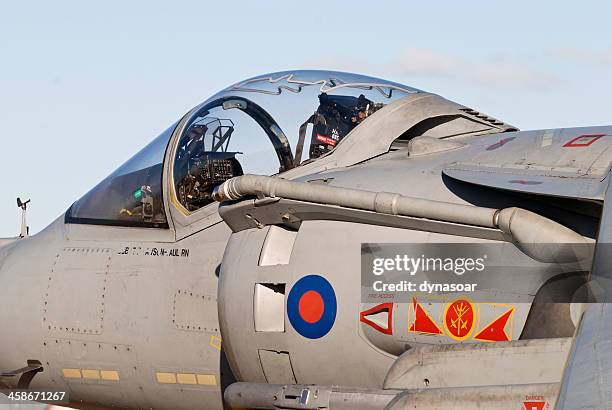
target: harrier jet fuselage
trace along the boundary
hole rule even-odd
[[[434,94],[386,81],[352,74],[317,71],[293,71],[260,76],[234,84],[197,106],[74,204],[65,214],[35,236],[2,240],[0,250],[0,385],[66,391],[73,403],[136,408],[223,408],[224,404],[244,408],[402,408],[417,403],[443,407],[444,400],[474,402],[476,396],[502,407],[517,400],[556,402],[566,360],[584,305],[570,299],[588,280],[594,267],[593,249],[606,231],[602,216],[611,161],[612,127],[524,131]],[[528,267],[511,277],[505,269],[494,272],[482,291],[469,297],[448,288],[410,290],[406,281],[372,284],[373,295],[362,269],[388,244],[409,244],[417,255],[430,244],[476,244],[490,250],[508,265]],[[524,359],[508,363],[512,351]],[[512,369],[496,371],[496,362]],[[471,388],[464,396],[456,388]]]

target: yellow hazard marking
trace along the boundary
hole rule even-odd
[[[198,384],[203,385],[216,386],[217,384],[216,378],[215,375],[211,374],[198,374],[197,376],[197,380]]]
[[[168,384],[176,384],[177,382],[175,373],[159,372],[157,372],[156,375],[157,380],[159,383]]]
[[[554,132],[550,130],[546,130],[542,136],[541,147],[544,147],[552,145],[552,143]]]
[[[181,373],[177,374],[177,382],[180,384],[188,384],[193,385],[197,384],[196,378],[196,374],[186,374]]]
[[[82,375],[84,379],[92,379],[96,380],[100,379],[100,371],[95,369],[83,369],[82,371]]]
[[[210,341],[210,345],[215,348],[219,350],[221,350],[222,340],[221,338],[215,335],[212,335]]]
[[[100,371],[101,375],[101,378],[104,380],[115,381],[119,381],[120,379],[119,373],[118,371],[110,370],[102,370]]]
[[[114,370],[85,369],[65,368],[67,369],[62,369],[63,376],[66,378],[79,379],[81,378],[91,380],[96,380],[119,381],[120,379],[119,372]]]
[[[215,374],[205,374],[183,373],[161,372],[156,372],[156,378],[158,383],[167,384],[197,385],[212,386],[217,386],[217,380]]]
[[[67,369],[62,369],[63,375],[66,378],[81,378],[81,373],[80,369],[79,369],[65,368]]]

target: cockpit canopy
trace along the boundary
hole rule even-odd
[[[75,203],[67,213],[67,223],[81,223],[164,228],[168,226],[163,195],[173,195],[185,212],[193,212],[211,203],[211,189],[232,177],[246,173],[269,175],[280,173],[326,154],[336,147],[348,133],[386,104],[419,90],[396,83],[355,74],[326,71],[288,71],[255,77],[239,82],[219,92],[191,111],[180,121],[164,132],[137,154]],[[167,152],[174,155],[170,158],[169,193],[162,192],[163,165]]]

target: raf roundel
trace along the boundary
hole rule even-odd
[[[287,298],[287,307],[288,317],[291,324],[298,333],[304,337],[311,339],[317,339],[326,335],[331,329],[335,321],[337,309],[337,303],[334,290],[330,283],[324,278],[318,275],[309,275],[298,280],[293,286]]]

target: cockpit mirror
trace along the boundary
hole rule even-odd
[[[245,101],[243,100],[226,100],[228,101],[223,102],[222,106],[224,110],[235,109],[247,110],[247,105]]]

